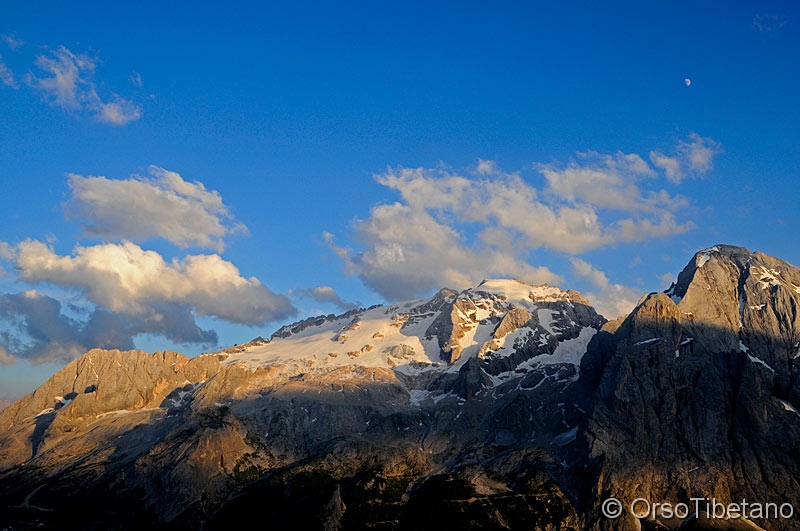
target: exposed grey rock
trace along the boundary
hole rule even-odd
[[[70,364],[35,392],[0,413],[0,523],[1,528],[28,525],[32,511],[43,529],[94,527],[110,527],[124,517],[132,528],[221,529],[248,525],[257,518],[265,527],[308,529],[592,529],[599,530],[737,528],[735,523],[696,518],[642,522],[628,515],[613,521],[602,516],[599,503],[613,495],[628,505],[635,498],[678,503],[694,496],[800,505],[799,335],[800,271],[788,263],[736,247],[718,246],[696,254],[669,291],[645,296],[628,317],[606,323],[578,293],[547,289],[520,302],[479,288],[458,293],[444,289],[428,301],[386,306],[387,330],[419,334],[440,347],[441,362],[410,364],[416,353],[411,345],[378,343],[385,336],[368,328],[369,342],[384,345],[373,352],[360,344],[348,348],[350,365],[331,367],[230,364],[238,353],[267,344],[263,339],[192,360],[175,353],[92,351]],[[278,341],[317,326],[330,337],[359,333],[365,309],[338,316],[322,316],[281,328],[272,338]],[[592,336],[579,367],[556,356],[561,345],[583,345]],[[798,516],[791,520],[755,521],[767,531],[798,529]],[[358,366],[365,357],[379,354],[389,362],[381,367]]]
[[[800,443],[800,415],[791,409],[789,391],[798,377],[789,364],[799,328],[795,313],[800,296],[792,287],[800,284],[799,270],[789,264],[736,247],[720,246],[698,253],[666,294],[650,294],[621,324],[610,324],[596,336],[582,364],[581,381],[591,392],[584,403],[590,412],[576,444],[575,470],[591,470],[590,481],[578,487],[593,508],[587,514],[587,527],[594,529],[639,529],[633,519],[610,521],[601,516],[597,503],[612,495],[627,504],[639,496],[653,501],[689,502],[690,496],[712,496],[724,503],[742,500],[800,505],[800,462],[795,451]],[[755,521],[766,529],[797,529],[797,519]]]
[[[459,297],[453,302],[446,305],[437,318],[430,326],[426,332],[427,337],[437,336],[441,350],[441,358],[448,363],[454,363],[460,358],[463,348],[461,341],[469,330],[475,327],[477,323],[476,314],[477,306],[470,298]]]

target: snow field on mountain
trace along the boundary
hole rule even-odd
[[[247,348],[242,352],[234,354],[226,360],[226,364],[241,362],[253,367],[301,363],[309,369],[322,369],[356,365],[360,366],[389,368],[408,365],[413,362],[429,365],[440,363],[437,359],[439,348],[435,341],[422,340],[417,333],[426,330],[435,316],[427,317],[405,329],[401,328],[404,323],[403,319],[392,319],[394,314],[387,314],[387,307],[378,307],[366,311],[353,318],[340,319],[309,327],[287,338],[278,338],[266,344]],[[402,344],[409,348],[403,349]]]

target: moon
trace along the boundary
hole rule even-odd
[[[690,86],[692,82],[690,78],[685,78],[684,81],[685,85],[688,87]]]

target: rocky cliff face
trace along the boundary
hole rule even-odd
[[[689,503],[693,496],[713,498],[727,504],[743,500],[800,506],[800,425],[797,354],[800,329],[796,311],[800,302],[800,270],[780,260],[732,246],[717,246],[697,254],[666,294],[650,294],[621,322],[607,324],[590,347],[582,363],[582,383],[588,388],[585,402],[588,414],[575,447],[575,475],[592,487],[584,490],[589,522],[594,529],[638,529],[639,522],[630,517],[615,522],[603,518],[597,503],[612,496],[629,503],[636,498],[673,503]],[[755,520],[766,529],[797,529],[800,525],[796,519]]]
[[[0,525],[15,528],[227,528],[257,521],[276,528],[323,529],[667,529],[751,525],[742,521],[713,521],[699,515],[692,521],[603,517],[600,503],[609,497],[679,503],[696,496],[800,505],[798,364],[800,273],[790,264],[739,248],[720,246],[698,253],[667,293],[647,295],[628,317],[607,324],[577,292],[492,279],[461,293],[443,289],[434,298],[309,319],[281,328],[269,341],[261,339],[212,355],[189,359],[173,353],[91,351],[66,367],[35,392],[0,413],[0,507]],[[753,520],[765,529],[797,529],[797,516],[789,520]]]
[[[568,397],[577,380],[580,355],[604,321],[579,294],[508,280],[492,280],[460,293],[444,289],[430,299],[310,319],[282,328],[268,341],[261,338],[216,354],[190,359],[174,353],[91,351],[63,369],[35,392],[0,414],[0,504],[9,508],[0,524],[71,528],[158,525],[166,523],[170,528],[229,527],[231,520],[262,520],[276,526],[329,529],[373,527],[421,529],[460,521],[467,525],[505,520],[566,530],[577,525],[577,514],[547,469],[559,469],[555,458],[541,449],[554,440],[570,442],[580,413],[568,402],[551,401],[553,395]]]

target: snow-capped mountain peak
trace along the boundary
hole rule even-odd
[[[344,314],[314,317],[283,327],[274,334],[271,341],[252,343],[230,351],[226,364],[241,363],[253,368],[270,366],[289,373],[302,373],[346,367],[384,368],[410,375],[431,372],[457,371],[470,359],[479,358],[483,371],[493,375],[511,372],[520,364],[535,358],[542,360],[553,354],[562,342],[580,338],[583,347],[603,322],[580,294],[547,285],[536,286],[512,279],[489,279],[460,293],[444,288],[432,297],[350,311]],[[578,364],[581,356],[568,356],[569,363]],[[523,375],[528,369],[519,369]]]

